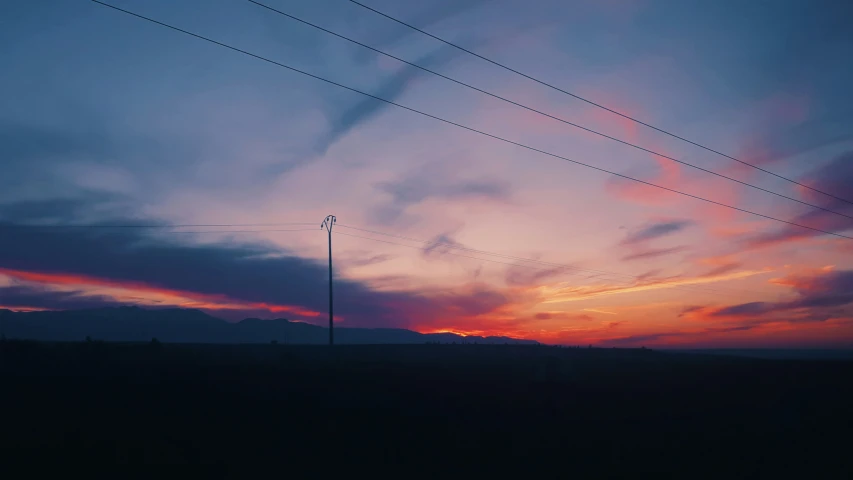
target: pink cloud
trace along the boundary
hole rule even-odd
[[[794,294],[794,299],[773,302],[767,301],[757,301],[725,306],[699,306],[689,307],[683,310],[680,317],[692,321],[717,322],[745,322],[749,323],[823,321],[834,318],[853,318],[853,270],[839,271],[828,267],[770,280],[774,284],[790,287]]]
[[[207,294],[182,290],[163,288],[142,282],[121,280],[104,279],[86,275],[57,272],[32,272],[0,268],[0,275],[11,277],[21,281],[45,285],[66,286],[85,289],[104,288],[113,291],[113,295],[142,295],[155,299],[158,306],[171,305],[184,308],[193,308],[205,310],[244,310],[255,311],[259,310],[275,313],[288,313],[303,317],[319,317],[321,313],[298,306],[273,304],[264,302],[247,302],[230,298],[220,294]]]

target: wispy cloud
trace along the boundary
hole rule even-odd
[[[112,306],[129,303],[160,306],[164,305],[209,310],[263,310],[274,313],[287,313],[309,318],[320,316],[318,312],[297,306],[289,305],[278,305],[265,302],[248,302],[235,299],[223,294],[209,294],[158,287],[143,282],[107,279],[78,274],[31,272],[0,268],[0,274],[28,283],[26,286],[17,286],[0,289],[0,302],[8,304],[14,299],[18,300],[20,305],[33,305],[41,307],[51,304],[53,308],[84,308],[80,305],[101,306]],[[76,290],[69,291],[55,290],[56,287],[70,287]],[[40,302],[27,304],[19,302],[27,298]],[[141,294],[145,297],[133,296]]]
[[[343,264],[348,267],[360,267],[374,265],[388,261],[394,258],[391,254],[372,254],[365,252],[346,252],[342,255],[337,255],[340,257],[344,257],[335,261]]]
[[[455,251],[454,247],[468,248],[461,243],[452,238],[451,233],[444,233],[437,235],[429,240],[427,246],[423,249],[422,254],[424,257],[435,256],[439,256],[446,253]]]
[[[853,189],[853,152],[847,152],[811,174],[805,183],[816,189],[830,193],[840,198],[853,201],[850,197],[850,193]],[[743,243],[747,248],[759,248],[799,241],[823,235],[819,232],[794,226],[785,226],[770,232],[746,237]],[[794,222],[818,229],[838,233],[853,229],[853,220],[819,209],[812,210],[795,218]],[[803,193],[810,201],[815,202],[829,210],[838,211],[849,215],[853,214],[853,207],[847,202],[830,198],[803,188]]]
[[[320,155],[325,154],[328,149],[344,136],[358,126],[370,120],[384,110],[393,106],[388,103],[373,98],[360,96],[356,103],[339,114],[330,118],[330,129],[317,143],[317,150]],[[426,73],[418,68],[403,64],[399,71],[388,78],[378,87],[370,92],[374,96],[391,101],[396,101],[412,84],[415,79]],[[412,62],[423,67],[434,69],[447,63],[459,55],[459,51],[449,45],[445,45],[422,57]]]
[[[632,245],[656,239],[676,233],[685,229],[694,223],[688,220],[669,220],[665,221],[655,222],[644,225],[629,233],[621,243],[623,245]]]
[[[676,193],[627,179],[622,177],[612,176],[606,185],[607,191],[619,198],[637,203],[657,205],[670,201],[678,197]],[[637,169],[626,173],[629,175],[647,182],[671,188],[677,188],[681,175],[680,166],[671,160],[654,155],[653,158],[657,165],[653,175],[648,175],[649,169]],[[652,148],[662,153],[667,153],[659,148]],[[675,155],[666,154],[670,157]]]
[[[421,5],[426,7],[424,11],[420,12],[412,18],[405,21],[420,28],[425,29],[440,22],[483,4],[487,0],[445,0]],[[399,26],[391,24],[393,28],[389,29],[384,29],[375,33],[374,36],[378,39],[375,45],[380,46],[393,44],[406,37],[412,35],[414,31],[406,27]]]
[[[622,257],[622,261],[629,261],[651,259],[685,251],[689,248],[685,246],[678,246],[674,247],[657,249],[645,249]]]
[[[370,211],[372,221],[385,225],[392,225],[412,207],[432,199],[462,201],[473,201],[480,200],[501,203],[509,202],[512,196],[512,191],[508,182],[486,177],[463,179],[454,174],[451,166],[432,163],[410,171],[393,181],[379,182],[373,186],[376,190],[389,197],[387,202],[382,203]]]
[[[752,276],[770,273],[770,269],[763,270],[749,270],[714,276],[687,278],[682,277],[658,280],[626,286],[570,286],[540,287],[538,293],[545,299],[543,303],[556,303],[578,301],[592,298],[632,293],[676,288],[681,286],[698,285],[747,278]]]
[[[713,267],[712,269],[704,274],[704,276],[714,276],[724,274],[741,267],[742,263],[736,260],[733,256],[727,255],[721,255],[717,256],[703,257],[695,260],[696,263],[700,265]]]
[[[773,302],[757,301],[721,307],[705,306],[696,306],[685,309],[681,316],[693,320],[747,320],[758,323],[779,320],[782,314],[784,321],[823,321],[834,318],[847,317],[853,318],[853,309],[847,308],[853,305],[853,270],[839,271],[825,269],[802,275],[791,275],[770,281],[773,283],[791,287],[797,297],[791,300]]]
[[[540,282],[556,276],[563,275],[569,272],[577,272],[572,266],[557,266],[549,268],[533,269],[524,266],[514,265],[507,268],[505,278],[505,282],[510,286],[521,286],[536,285]]]
[[[567,320],[571,321],[576,320],[590,321],[594,319],[592,316],[584,314],[577,314],[569,312],[557,311],[553,312],[539,312],[534,315],[534,319],[539,320],[554,320],[563,321]]]

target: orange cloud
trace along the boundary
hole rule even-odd
[[[659,205],[680,198],[679,194],[653,186],[620,177],[612,177],[610,181],[606,184],[606,188],[613,194],[621,198],[644,204]],[[679,185],[681,173],[679,164],[668,159],[655,155],[651,155],[658,166],[658,174],[649,178],[639,178],[645,181],[668,188],[679,190],[684,187]],[[660,151],[659,149],[649,147],[653,150]],[[661,152],[667,155],[673,156],[665,152]]]
[[[593,106],[585,106],[584,113],[588,115],[596,124],[608,127],[607,131],[615,136],[635,144],[639,138],[638,132],[640,127],[636,122],[621,116]],[[597,103],[606,105],[611,109],[629,117],[637,118],[644,117],[638,105],[629,98],[612,91],[589,86],[578,89],[584,98],[596,98]]]
[[[577,286],[548,286],[538,287],[540,296],[546,299],[543,303],[556,303],[578,301],[598,297],[648,291],[675,288],[682,286],[705,284],[745,278],[771,272],[771,268],[762,270],[748,270],[711,276],[687,278],[680,277],[667,279],[647,281],[647,282],[629,285]]]
[[[695,306],[683,310],[680,317],[687,320],[708,321],[746,321],[750,324],[755,323],[780,322],[780,323],[825,322],[834,318],[852,318],[853,314],[848,307],[853,304],[853,271],[835,271],[832,265],[817,269],[809,269],[803,272],[769,280],[772,284],[789,287],[793,290],[790,300],[772,301],[758,301],[726,306]]]
[[[800,273],[792,274],[783,277],[770,279],[769,282],[776,285],[787,286],[803,291],[814,291],[822,287],[821,276],[833,271],[836,268],[832,265],[828,265],[820,268],[811,268],[803,269]]]
[[[120,301],[132,295],[135,299],[141,297],[143,301],[147,300],[156,306],[173,305],[185,308],[193,308],[211,310],[264,310],[274,313],[288,313],[305,317],[319,317],[321,313],[297,306],[271,304],[262,302],[247,302],[230,298],[220,294],[209,294],[157,287],[145,283],[132,281],[120,281],[70,273],[42,272],[32,272],[0,268],[0,274],[27,282],[62,286],[107,288],[109,294]]]
[[[736,263],[731,255],[720,255],[718,256],[714,256],[701,258],[697,260],[697,263],[704,265],[716,267],[724,266],[729,264]]]
[[[19,312],[28,312],[47,311],[48,309],[43,308],[26,306],[10,305],[0,305],[0,310],[11,310]]]
[[[735,259],[733,255],[720,255],[716,256],[706,257],[695,259],[696,264],[713,268],[705,274],[702,276],[712,276],[724,274],[741,267],[742,263],[736,259]]]

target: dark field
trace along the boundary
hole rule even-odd
[[[116,464],[204,464],[238,477],[266,470],[266,475],[312,478],[333,474],[360,477],[373,474],[465,476],[547,473],[561,477],[620,476],[698,478],[849,478],[853,471],[853,362],[767,360],[666,353],[644,350],[570,349],[539,346],[467,345],[336,346],[208,345],[2,342],[2,428],[0,450],[5,464],[30,460],[44,467],[73,463],[85,469]]]

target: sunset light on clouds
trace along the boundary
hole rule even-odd
[[[703,347],[853,347],[853,241],[739,211],[587,168],[449,125],[86,2],[52,2],[49,9],[36,2],[9,2],[0,8],[1,17],[17,19],[0,33],[0,55],[9,74],[0,77],[5,100],[0,113],[0,308],[19,310],[94,308],[119,305],[195,308],[229,320],[282,317],[323,325],[328,306],[325,232],[318,227],[326,214],[334,214],[335,308],[340,325],[516,337],[569,345]],[[807,186],[806,188],[676,139],[526,79],[401,26],[349,2],[269,0],[266,4],[508,99],[642,147],[816,206],[784,199],[612,141],[444,80],[242,1],[115,1],[111,3],[450,121],[613,172],[738,208],[849,237],[853,232],[853,64],[838,53],[853,46],[841,3],[815,10],[803,1],[780,1],[771,13],[757,4],[709,1],[702,12],[662,0],[542,2],[538,9],[516,0],[370,1],[370,5],[534,77]],[[252,227],[124,228],[120,225],[171,225],[263,225]],[[107,228],[15,228],[20,225],[111,225]]]

